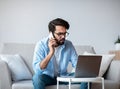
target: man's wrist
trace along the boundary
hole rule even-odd
[[[55,52],[51,51],[47,54],[50,55],[52,56],[54,53]]]

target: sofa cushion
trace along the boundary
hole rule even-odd
[[[13,55],[16,54],[20,54],[20,55],[24,60],[24,61],[29,69],[32,73],[33,75],[34,72],[32,66],[33,57],[35,44],[23,43],[5,43],[1,46],[1,48],[2,46],[1,51],[0,53],[3,54],[9,54]]]
[[[0,55],[1,59],[5,61],[8,65],[9,69],[10,69],[13,81],[17,81],[27,79],[31,79],[32,78],[32,74],[31,74],[23,60],[20,56],[21,55],[15,54],[17,55]]]
[[[12,88],[13,89],[34,89],[32,82],[32,80],[23,80],[25,81],[20,81],[13,83]],[[80,89],[80,84],[73,84],[71,87],[71,89]],[[60,84],[59,87],[59,89],[68,89],[68,85],[62,84]],[[45,89],[56,89],[58,87],[55,85],[49,85],[51,86],[46,86]]]
[[[109,55],[111,54],[94,54],[86,52],[85,51],[83,55],[101,55],[102,57],[101,66],[100,67],[99,76],[103,76],[107,70],[111,62],[115,55],[113,54]]]
[[[22,81],[14,82],[12,85],[12,89],[34,89],[32,82],[32,80],[24,80]]]

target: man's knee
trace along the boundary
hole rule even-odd
[[[38,74],[34,75],[32,81],[33,81],[34,89],[41,89],[41,88],[44,89],[45,85],[45,84],[41,76],[42,75],[36,75]],[[37,87],[38,88],[36,88],[36,87]]]

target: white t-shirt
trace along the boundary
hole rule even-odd
[[[60,47],[59,46],[55,48],[54,58],[55,56],[54,61],[54,76],[59,76],[59,67],[60,55],[59,56],[60,52]]]

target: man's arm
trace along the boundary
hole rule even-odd
[[[48,54],[40,63],[40,67],[41,69],[45,69],[47,66],[50,60],[53,55],[55,50],[56,40],[52,38],[52,39],[49,40],[48,44],[49,50],[50,50]]]
[[[45,69],[47,66],[53,54],[54,53],[49,52],[45,59],[43,59],[40,63],[40,67],[41,69]]]

